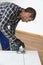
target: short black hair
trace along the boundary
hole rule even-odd
[[[29,7],[25,9],[25,12],[28,12],[32,14],[32,16],[31,14],[32,20],[34,20],[36,16],[36,10],[34,8],[30,7]]]

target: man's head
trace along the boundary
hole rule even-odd
[[[24,23],[26,20],[26,22],[34,20],[36,16],[36,12],[35,9],[34,9],[30,7],[27,8],[22,10],[21,15],[21,19]]]

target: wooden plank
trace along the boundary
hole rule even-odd
[[[41,65],[40,59],[37,51],[26,51],[25,54],[21,53],[23,54],[19,54],[14,51],[0,51],[0,65]]]
[[[29,33],[26,33],[22,31],[18,31],[17,29],[16,33],[16,37],[23,41],[25,44],[26,48],[24,49],[31,50],[36,50],[40,53],[39,54],[42,64],[43,65],[43,36],[38,35]]]

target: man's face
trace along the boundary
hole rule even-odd
[[[22,16],[22,21],[24,22],[28,22],[32,21],[31,14],[32,16],[32,14],[28,12],[24,12]]]

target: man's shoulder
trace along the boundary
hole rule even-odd
[[[8,5],[12,5],[19,6],[15,4],[16,3],[8,2],[2,2],[1,1],[0,6]]]
[[[2,2],[1,1],[0,6],[4,7],[7,6],[11,6],[11,5],[15,6],[16,4],[9,2]]]
[[[5,5],[9,6],[7,5],[12,5],[16,7],[23,8],[18,5],[14,3],[10,2],[2,2],[1,1],[0,6],[7,6]]]

